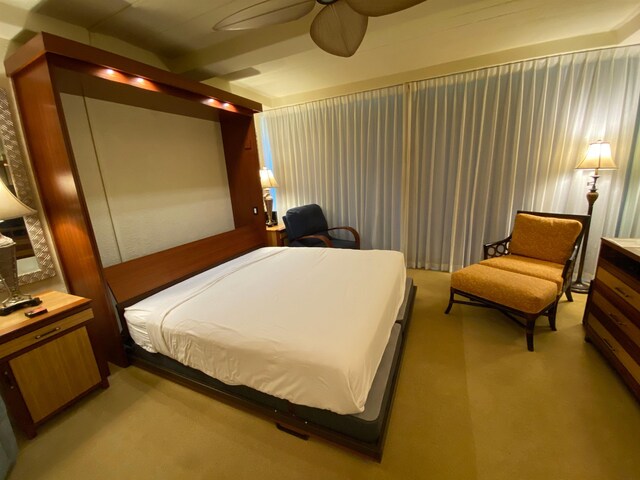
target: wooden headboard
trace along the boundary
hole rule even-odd
[[[105,277],[119,310],[133,304],[150,295],[215,266],[266,245],[266,232],[264,228],[257,229],[252,226],[245,226],[234,230],[182,245],[105,268]]]

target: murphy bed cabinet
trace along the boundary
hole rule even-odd
[[[89,78],[103,85],[107,96],[118,85],[125,85],[135,98],[136,89],[152,92],[157,109],[172,109],[176,98],[186,100],[191,108],[177,113],[193,115],[193,108],[201,112],[206,107],[210,115],[219,117],[235,228],[228,235],[241,237],[250,234],[256,237],[252,244],[266,245],[262,192],[258,175],[259,165],[253,114],[262,110],[262,104],[161,69],[106,51],[41,31],[4,61],[6,74],[11,80],[35,178],[68,290],[72,294],[92,299],[93,321],[86,326],[97,340],[96,355],[120,366],[127,365],[116,314],[112,305],[92,225],[80,182],[60,95],[69,87],[66,78]]]

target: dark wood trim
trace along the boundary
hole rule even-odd
[[[44,32],[41,32],[22,46],[17,52],[5,60],[5,69],[8,76],[14,76],[40,57],[47,54],[55,54],[69,59],[76,60],[104,68],[109,68],[132,75],[151,79],[164,85],[214,98],[258,112],[262,110],[262,104],[199,82],[194,82],[174,73],[155,67],[100,49]]]
[[[127,306],[163,289],[233,258],[265,245],[264,228],[256,229],[249,226],[220,234],[108,267],[104,269],[108,284],[119,308]]]
[[[221,111],[219,116],[230,192],[235,226],[237,228],[249,225],[263,232],[265,245],[266,239],[264,208],[259,173],[258,155],[256,141],[256,134],[253,119]]]

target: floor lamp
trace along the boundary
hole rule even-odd
[[[19,289],[19,281],[17,269],[16,250],[16,243],[10,238],[5,236],[0,233],[0,281],[4,287],[8,290],[9,295],[2,303],[0,307],[0,316],[7,315],[17,309],[27,306],[37,305],[41,303],[40,299],[31,297],[30,295],[22,294]],[[7,220],[33,214],[36,212],[16,198],[4,183],[0,179],[0,220]]]
[[[263,166],[260,170],[260,175],[261,185],[263,189],[263,199],[265,211],[267,216],[266,225],[268,226],[272,226],[276,224],[273,218],[273,199],[270,192],[270,188],[277,188],[278,185],[271,170]]]
[[[597,191],[596,184],[599,177],[599,170],[613,170],[617,168],[612,158],[610,143],[599,141],[590,144],[586,156],[576,167],[576,169],[585,169],[594,170],[592,177],[593,181],[588,183],[591,187],[586,196],[588,204],[588,213],[589,219],[586,225],[582,242],[581,256],[576,280],[571,284],[571,291],[577,293],[588,293],[589,289],[589,283],[583,282],[582,277],[587,248],[588,239],[591,221],[593,206],[599,195]]]

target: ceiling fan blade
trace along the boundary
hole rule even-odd
[[[352,9],[348,4],[341,0],[338,1],[323,8],[314,19],[312,23],[310,33],[313,40],[320,48],[332,54],[345,57],[350,57],[356,52],[362,41],[366,32],[368,21],[368,17],[360,14]]]
[[[390,14],[400,11],[426,1],[427,0],[378,0],[374,1],[368,0],[346,0],[353,10],[363,15],[374,17]]]
[[[313,10],[315,4],[315,0],[265,0],[241,10],[227,17],[219,22],[214,26],[214,30],[241,30],[259,28],[271,25],[288,22],[299,19]]]

